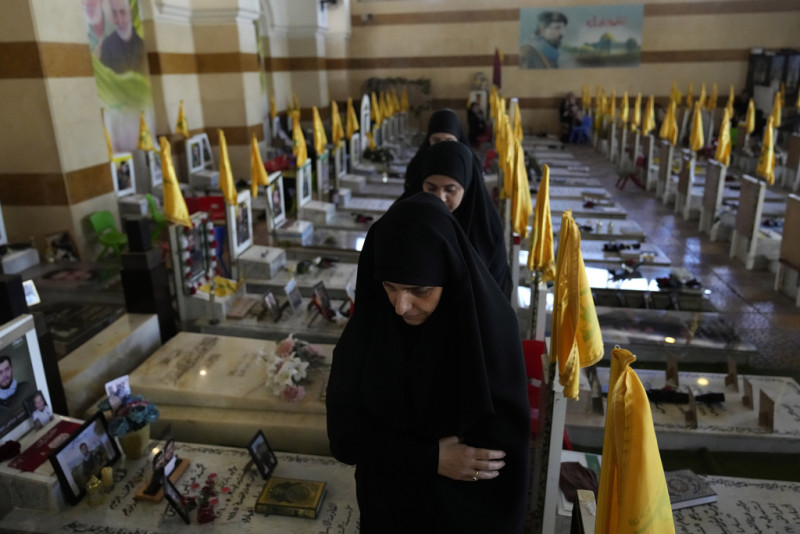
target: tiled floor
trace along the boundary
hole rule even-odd
[[[743,264],[728,257],[729,242],[711,242],[706,235],[698,233],[696,220],[686,221],[672,213],[672,206],[665,206],[651,193],[645,192],[630,181],[622,191],[613,187],[618,177],[615,167],[604,157],[589,146],[570,146],[569,150],[583,163],[592,169],[591,175],[601,180],[604,186],[628,212],[628,218],[636,220],[646,232],[648,241],[656,244],[669,256],[675,266],[684,266],[697,277],[705,287],[711,290],[709,298],[713,304],[735,328],[739,336],[758,347],[759,355],[751,361],[751,372],[789,375],[800,378],[800,310],[789,297],[773,290],[774,274],[764,271],[747,271]]]

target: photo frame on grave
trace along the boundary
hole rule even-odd
[[[267,187],[267,193],[268,197],[267,201],[269,221],[269,230],[271,231],[281,227],[286,221],[285,197],[283,175],[279,172],[269,175],[269,183]]]
[[[667,357],[665,383],[675,389],[679,388],[679,373],[677,361],[674,355],[668,353]]]
[[[163,178],[160,151],[154,150],[152,151],[146,151],[145,156],[146,161],[149,172],[151,190],[163,184]]]
[[[692,390],[690,388],[688,391],[689,402],[689,406],[687,410],[684,414],[686,424],[690,427],[688,428],[697,429],[698,422],[697,417],[697,408],[695,396]]]
[[[186,140],[186,165],[189,175],[204,169],[203,156],[203,140],[201,135],[196,135]]]
[[[251,461],[245,469],[254,464],[264,480],[269,479],[278,464],[277,456],[267,440],[262,430],[259,429],[248,444],[247,449],[251,457]]]
[[[135,173],[132,153],[117,153],[112,157],[111,167],[113,182],[116,194],[119,197],[130,195],[136,193],[135,184]]]
[[[365,133],[372,130],[371,121],[371,108],[370,95],[364,94],[361,99],[360,112],[360,130],[364,133],[360,137],[360,149],[359,154],[363,154],[364,150],[369,146],[368,136]]]
[[[168,479],[171,483],[175,484],[188,469],[191,463],[189,459],[179,457],[176,453],[176,444],[174,439],[170,437],[165,441],[163,449],[158,451],[153,458],[152,463],[152,473],[149,480],[139,489],[134,498],[140,500],[151,502],[160,502],[165,493],[164,482]]]
[[[25,400],[40,391],[47,406],[52,406],[37,335],[32,314],[23,314],[0,326],[0,370],[11,370],[12,378],[17,384],[16,391],[3,400],[0,412],[0,442],[12,440],[17,441],[35,427],[25,408]]]
[[[116,442],[108,432],[108,424],[102,412],[98,411],[56,448],[50,456],[50,460],[62,488],[65,500],[74,506],[86,495],[86,485],[91,477],[99,475],[101,468],[115,464],[122,456]]]
[[[283,311],[283,307],[279,305],[276,297],[271,291],[267,291],[263,296],[263,304],[266,314],[270,316],[274,322],[278,322],[282,316]]]
[[[742,402],[745,407],[752,409],[754,408],[753,399],[753,389],[752,384],[745,376],[743,379],[743,388],[744,390],[742,398]]]
[[[25,296],[26,304],[29,308],[37,305],[41,303],[41,299],[33,279],[30,280],[23,280],[22,284],[23,286],[23,291]]]
[[[216,252],[212,246],[215,241],[213,224],[205,212],[196,212],[190,216],[193,228],[177,225],[170,225],[170,243],[173,256],[173,263],[178,266],[176,277],[182,285],[184,294],[194,294],[198,288],[209,281],[209,271],[216,271]]]
[[[309,160],[303,164],[303,166],[297,169],[296,177],[298,192],[298,201],[297,206],[301,207],[311,201],[313,196],[311,161]]]
[[[728,368],[728,372],[726,376],[724,381],[726,386],[732,386],[735,392],[739,390],[738,383],[738,374],[736,361],[729,357],[728,358],[727,366]]]
[[[299,315],[302,313],[302,296],[298,287],[295,279],[291,278],[288,283],[283,287],[291,309],[294,314]]]
[[[319,281],[312,287],[313,299],[323,315],[328,316],[331,310],[331,300],[323,281]]]
[[[231,263],[243,252],[253,244],[252,198],[249,190],[243,190],[238,192],[237,197],[237,204],[234,206],[226,205],[226,217],[228,238]]]
[[[362,148],[361,141],[361,135],[357,132],[353,134],[353,135],[350,141],[350,172],[352,172],[355,166],[359,165],[361,161]]]
[[[183,520],[185,524],[189,525],[191,522],[189,514],[189,510],[186,504],[183,496],[171,481],[166,476],[163,482],[164,496],[169,504],[170,508]]]
[[[334,184],[337,189],[339,187],[338,178],[346,174],[346,154],[345,141],[341,140],[338,145],[334,150],[333,154],[334,164],[334,172],[335,178]]]
[[[759,426],[770,432],[774,432],[774,419],[775,403],[773,399],[762,390],[761,389],[759,399],[759,405],[758,422]]]
[[[318,154],[316,161],[317,193],[318,200],[323,201],[327,201],[331,187],[330,186],[330,152],[326,149],[322,154]]]
[[[198,134],[198,136],[201,140],[202,152],[203,164],[203,168],[213,170],[216,168],[213,151],[212,151],[209,138],[206,133]]]
[[[8,244],[8,239],[2,214],[2,205],[0,205],[0,246]]]

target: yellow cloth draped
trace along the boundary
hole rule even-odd
[[[695,103],[692,118],[690,137],[690,149],[695,152],[703,148],[705,143],[701,110],[702,106],[699,99]]]
[[[193,227],[188,209],[176,176],[172,160],[170,144],[164,136],[159,138],[160,146],[163,183],[164,213],[167,219],[173,223],[185,226],[189,228]]]
[[[313,126],[313,141],[315,150],[319,158],[325,151],[327,143],[327,138],[319,112],[316,106],[312,106]]]
[[[681,92],[678,90],[677,86],[677,82],[673,81],[672,86],[670,93],[670,101],[676,103],[676,105],[680,103],[682,96]]]
[[[731,150],[730,125],[730,114],[727,108],[724,108],[723,117],[720,126],[717,148],[715,154],[715,159],[725,166],[729,166]]]
[[[745,121],[745,128],[747,135],[752,134],[755,129],[755,106],[752,97],[749,101]]]
[[[659,132],[659,137],[670,142],[671,144],[676,145],[677,141],[678,133],[676,114],[676,103],[673,99],[670,103],[665,117]]]
[[[706,107],[707,111],[712,112],[716,109],[717,105],[718,93],[718,89],[717,84],[713,84],[712,91],[710,96],[706,102]]]
[[[549,178],[550,172],[548,164],[542,164],[542,178],[539,184],[534,210],[527,266],[530,272],[539,271],[541,274],[541,282],[547,282],[555,279],[555,260],[551,214],[549,200]]]
[[[151,133],[146,122],[144,111],[140,111],[140,120],[137,147],[139,150],[150,151],[155,150]]]
[[[615,90],[612,90],[609,102],[609,105],[607,113],[611,121],[614,121],[616,117],[616,95]]]
[[[226,140],[222,129],[218,129],[219,137],[220,154],[219,175],[219,186],[223,194],[226,204],[234,206],[237,205],[237,191],[234,184],[234,180],[231,169]]]
[[[514,138],[513,144],[515,153],[514,156],[514,162],[511,203],[511,220],[512,230],[523,239],[527,236],[528,220],[529,222],[533,210],[527,173],[525,162],[525,154],[520,142]]]
[[[701,90],[700,94],[697,100],[697,101],[700,105],[700,109],[705,108],[706,104],[706,100],[707,96],[706,87],[705,83],[702,83]]]
[[[293,152],[296,162],[296,166],[298,169],[302,167],[308,159],[306,142],[300,125],[299,112],[292,113],[293,127],[292,131],[293,143]]]
[[[629,365],[637,358],[627,350],[615,347],[612,352],[601,471],[597,497],[597,515],[595,525],[595,534],[674,534],[675,530],[670,500],[647,394],[637,374]]]
[[[268,175],[264,166],[261,156],[256,135],[252,133],[251,141],[250,160],[251,174],[250,172],[251,184],[251,196],[256,199],[259,185],[268,186]]]
[[[523,139],[523,132],[521,124],[521,115],[518,100],[512,100],[511,106],[514,115],[513,124],[513,134],[515,139],[521,143]]]
[[[774,171],[775,161],[773,132],[775,127],[773,123],[773,117],[770,116],[764,129],[762,146],[756,172],[760,176],[766,179],[768,185],[774,185]]]
[[[344,137],[344,130],[342,126],[341,118],[339,112],[338,105],[335,101],[331,101],[331,132],[332,142],[335,148],[338,148],[340,143]]]
[[[734,87],[735,86],[731,85],[729,91],[729,96],[726,106],[732,121],[734,114],[734,106],[735,98]]]
[[[692,83],[689,83],[685,102],[687,108],[692,108],[694,103],[693,96],[693,87]]]
[[[647,104],[642,125],[642,135],[648,135],[655,127],[654,99],[654,95],[650,95],[648,98]]]
[[[349,141],[353,136],[356,131],[359,131],[359,127],[358,118],[354,109],[353,104],[352,97],[348,97],[347,101],[346,122],[345,128],[346,136]]]
[[[104,118],[104,108],[101,108],[101,120],[103,124],[104,135],[107,147],[108,155],[110,161],[113,161],[113,147],[109,132],[106,125]]]
[[[772,119],[773,127],[778,129],[781,125],[781,121],[782,105],[781,96],[780,92],[775,94],[772,111],[771,110],[770,118]]]
[[[371,120],[375,123],[375,127],[380,127],[383,121],[383,118],[381,114],[381,109],[376,95],[373,91],[371,94]]]
[[[631,123],[631,129],[638,129],[641,124],[641,103],[642,97],[641,93],[638,93],[635,101]]]
[[[628,93],[626,89],[623,94],[623,96],[620,105],[620,121],[624,124],[622,125],[627,125],[629,121],[629,104]]]
[[[178,133],[182,135],[186,138],[190,138],[190,134],[188,124],[188,120],[185,113],[183,104],[183,100],[180,100],[179,108],[178,113],[175,130],[177,134]]]
[[[579,369],[599,362],[603,355],[603,344],[597,316],[580,249],[580,231],[572,216],[571,209],[562,214],[555,279],[551,335],[551,361],[558,361],[559,381],[564,388],[565,397],[577,400],[579,395]]]

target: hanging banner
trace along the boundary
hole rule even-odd
[[[520,23],[519,54],[520,68],[527,69],[583,68],[608,67],[637,67],[640,63],[642,36],[643,5],[609,5],[605,6],[584,6],[536,8],[521,8],[520,13]]]

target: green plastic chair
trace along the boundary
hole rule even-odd
[[[151,242],[155,244],[159,241],[164,229],[168,222],[168,221],[164,214],[159,210],[154,197],[150,194],[145,194],[149,207],[150,215],[155,225],[154,229],[151,233]]]
[[[89,217],[92,228],[97,235],[99,241],[104,247],[96,261],[102,260],[110,250],[117,258],[121,258],[121,249],[128,241],[127,235],[116,229],[114,217],[111,212],[106,210],[93,213]]]

